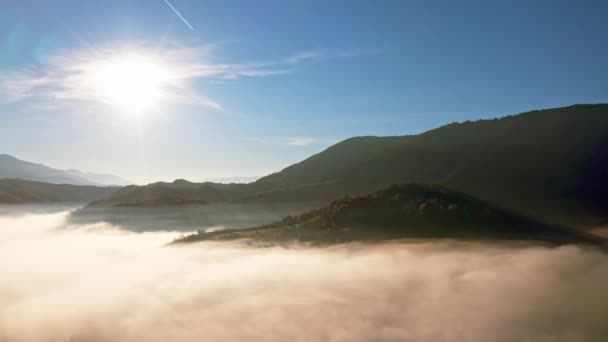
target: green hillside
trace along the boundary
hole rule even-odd
[[[347,194],[364,194],[393,183],[420,182],[443,185],[530,215],[539,215],[545,219],[571,224],[590,223],[608,216],[608,188],[606,180],[608,173],[608,104],[578,105],[568,107],[535,111],[489,120],[470,121],[450,124],[418,135],[395,137],[358,137],[345,140],[301,162],[249,184],[218,184],[210,183],[181,185],[172,183],[158,183],[141,187],[127,187],[95,205],[122,205],[171,202],[188,201],[275,201],[328,200]]]

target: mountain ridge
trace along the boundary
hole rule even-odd
[[[390,184],[412,182],[444,185],[527,215],[537,215],[546,220],[570,224],[589,224],[608,217],[608,186],[605,181],[608,168],[608,116],[608,104],[579,105],[531,111],[499,118],[452,123],[415,135],[384,137],[365,136],[346,139],[300,162],[248,184],[219,185],[212,183],[194,183],[186,196],[209,201],[265,201],[330,200],[345,194],[365,194]],[[149,185],[125,188],[107,199],[93,204],[111,206],[130,202],[153,199],[157,203],[173,191],[172,185]]]
[[[90,185],[97,186],[122,186],[131,184],[133,183],[116,175],[108,174],[101,174],[88,172],[84,172],[74,169],[63,170],[50,167],[43,164],[26,161],[7,154],[0,154],[0,178],[5,178],[9,179],[16,178],[27,180],[56,184]]]
[[[0,204],[19,204],[42,203],[85,203],[93,201],[100,198],[107,197],[119,188],[113,187],[102,187],[87,185],[61,184],[56,184],[25,180],[16,178],[10,179],[0,179]]]

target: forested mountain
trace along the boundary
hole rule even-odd
[[[178,239],[176,243],[192,242],[206,240],[251,239],[267,243],[294,241],[302,241],[323,244],[357,241],[409,238],[440,238],[486,240],[530,240],[560,243],[592,243],[604,245],[601,239],[558,226],[549,225],[518,215],[462,193],[456,192],[441,186],[431,186],[420,184],[393,185],[366,196],[347,196],[333,201],[327,206],[285,218],[279,222],[255,228],[217,231],[207,233],[203,231]]]
[[[128,205],[132,203],[162,203],[166,200],[179,203],[176,198],[184,200],[225,201],[289,201],[331,199],[347,194],[364,194],[390,184],[409,182],[420,182],[445,185],[507,208],[555,221],[570,223],[596,218],[605,218],[608,212],[608,104],[576,105],[568,107],[533,111],[498,119],[471,121],[450,124],[418,135],[391,137],[357,137],[345,140],[301,162],[249,184],[218,185],[213,183],[176,185],[171,183],[157,183],[141,187],[128,187],[95,205]]]

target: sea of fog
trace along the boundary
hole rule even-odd
[[[595,249],[576,246],[548,247],[529,245],[504,245],[457,242],[398,242],[372,245],[352,244],[321,248],[301,246],[254,248],[238,243],[204,243],[175,247],[164,246],[181,233],[161,231],[134,233],[106,223],[70,224],[66,208],[13,210],[5,208],[0,213],[0,341],[359,341],[608,341],[608,255]]]

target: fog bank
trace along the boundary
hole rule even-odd
[[[449,242],[390,243],[378,245],[353,244],[322,248],[293,247],[247,248],[235,243],[203,243],[179,247],[162,246],[179,234],[170,232],[130,233],[108,224],[80,225],[68,224],[66,211],[0,217],[0,341],[393,341],[606,341],[608,337],[608,256],[602,252],[577,246],[553,248],[538,246],[490,245]]]
[[[88,224],[100,222],[106,222],[116,225],[120,225],[122,229],[136,232],[151,231],[163,231],[167,230],[188,232],[200,229],[205,230],[210,227],[222,226],[228,228],[247,228],[278,221],[288,215],[309,209],[319,207],[326,204],[316,201],[303,201],[299,202],[271,203],[252,203],[248,204],[232,203],[176,205],[145,207],[95,207],[88,206],[72,213],[69,217],[69,222],[73,224]]]

